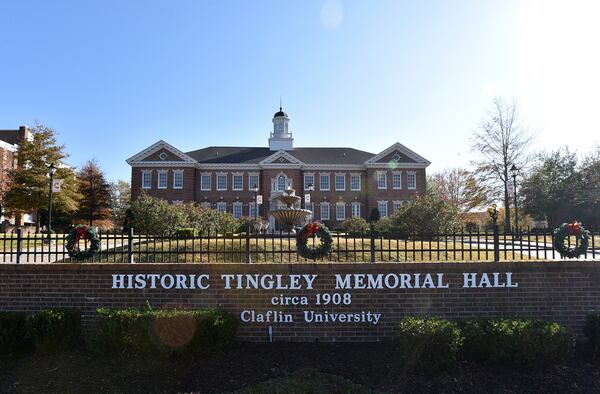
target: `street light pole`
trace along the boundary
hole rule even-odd
[[[53,181],[53,177],[56,171],[56,168],[53,162],[48,167],[48,171],[50,179],[49,186],[49,192],[48,215],[48,243],[50,243],[51,239],[51,234],[52,230],[51,229],[52,213]]]
[[[310,183],[307,188],[307,189],[309,196],[311,207],[311,208],[314,207],[312,200],[312,191],[314,191],[314,185],[311,183]],[[314,217],[314,209],[311,209],[311,222],[313,221]],[[306,202],[305,204],[305,209],[306,207]]]
[[[514,192],[513,190],[514,198],[515,222],[515,227],[514,238],[517,239],[519,238],[519,221],[518,216],[517,195],[517,187],[516,178],[518,174],[518,170],[516,166],[513,164],[510,170],[512,174],[513,180],[513,184]]]
[[[258,221],[258,208],[257,197],[259,189],[257,184],[254,184],[252,188],[254,193],[255,211],[255,223],[259,222]]]

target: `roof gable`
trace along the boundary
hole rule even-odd
[[[404,163],[416,165],[420,164],[426,167],[431,163],[428,160],[419,155],[398,142],[374,156],[365,162],[366,165],[385,165],[391,162]]]
[[[126,160],[128,164],[132,165],[161,163],[176,162],[180,164],[196,164],[195,160],[176,148],[164,141],[160,140],[154,144],[135,155]]]
[[[276,152],[270,156],[266,158],[259,163],[261,165],[300,165],[305,164],[296,158],[286,151],[281,150]]]

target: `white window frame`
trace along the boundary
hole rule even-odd
[[[345,210],[346,208],[346,204],[343,202],[338,202],[335,204],[336,208],[336,220],[339,221],[344,221],[346,218],[346,214]],[[342,208],[341,210],[339,209]]]
[[[351,217],[361,217],[361,203],[359,202],[352,202],[351,205]]]
[[[386,200],[379,200],[377,201],[378,205],[377,204],[380,215],[380,217],[387,217],[388,215],[388,201]],[[385,207],[383,210],[382,207]]]
[[[216,186],[216,190],[219,191],[226,191],[227,189],[227,174],[225,173],[217,173],[216,182],[217,182]],[[219,182],[219,178],[223,178],[222,177],[225,179],[223,183],[224,184],[224,188],[221,188]]]
[[[183,205],[184,201],[182,200],[172,200],[172,205]]]
[[[203,191],[210,191],[212,186],[212,173],[202,173],[200,176],[200,190]],[[204,187],[203,179],[207,178],[208,178],[208,188],[204,188]]]
[[[183,189],[184,179],[184,170],[173,170],[173,189]],[[176,180],[179,175],[181,178],[181,185],[179,186],[177,186]]]
[[[320,173],[319,176],[319,190],[322,191],[329,191],[331,190],[330,173]],[[326,179],[327,179],[327,188],[323,188],[323,180]]]
[[[243,216],[243,203],[238,201],[237,201],[232,204],[232,214],[235,219],[238,219]],[[238,212],[235,211],[238,210],[239,210],[239,214],[238,216]]]
[[[212,204],[209,202],[205,201],[200,203],[200,207],[204,209],[212,209]]]
[[[384,171],[378,171],[377,174],[377,188],[380,190],[387,190],[387,173]],[[383,188],[381,184],[383,180]]]
[[[160,189],[167,189],[168,185],[168,170],[157,170],[157,188]],[[163,182],[165,183],[161,182],[161,178],[163,178],[162,181],[165,181]]]
[[[311,211],[311,217],[315,216],[314,215],[314,203],[312,202],[310,202],[305,204],[305,209]]]
[[[350,187],[351,191],[361,191],[361,174],[355,174],[357,173],[352,174],[351,172],[350,179]],[[356,188],[354,188],[353,179],[355,179],[358,178],[358,187]]]
[[[232,190],[235,191],[242,191],[244,190],[243,185],[243,174],[241,173],[235,173],[233,174],[232,175]],[[237,188],[236,186],[236,179],[238,179],[241,183]]]
[[[402,188],[402,173],[399,171],[394,171],[392,174],[392,188],[396,190],[401,190]],[[399,177],[398,181],[399,181],[398,185],[396,182],[396,177]]]
[[[260,177],[259,173],[249,173],[248,176],[248,191],[253,191],[252,189],[255,183],[258,188],[260,191]],[[255,177],[255,181],[254,182],[252,181],[253,177]]]
[[[142,189],[151,189],[152,187],[152,170],[142,170]],[[146,179],[148,180],[148,184],[145,183]],[[146,177],[147,175],[147,179]]]
[[[334,178],[335,188],[336,191],[345,191],[346,189],[346,182],[345,184],[346,178],[346,174],[344,173],[336,173]],[[340,188],[338,188],[338,178],[341,178],[343,182],[342,183],[342,187]]]
[[[415,190],[417,189],[417,185],[416,172],[408,172],[407,175],[407,188],[410,190]],[[412,178],[414,182],[411,188],[411,178]]]
[[[394,215],[402,206],[402,201],[398,200],[394,200],[393,202],[392,211]]]
[[[321,202],[320,205],[320,219],[323,220],[330,220],[330,203],[328,202]],[[324,211],[324,207],[328,208],[326,209],[327,215],[324,215],[323,213]]]
[[[304,189],[306,191],[308,191],[308,187],[310,183],[311,184],[313,185],[313,190],[315,190],[316,189],[314,173],[305,173],[303,177]],[[310,180],[308,179],[306,178],[310,178]]]
[[[219,212],[227,212],[227,203],[223,201],[220,201],[216,203],[216,210]]]
[[[257,216],[256,203],[255,201],[251,201],[250,203],[249,201],[249,216],[252,218],[256,218]]]

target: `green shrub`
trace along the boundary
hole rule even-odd
[[[459,324],[464,340],[461,354],[466,359],[481,362],[488,362],[494,364],[511,364],[526,367],[534,367],[551,364],[563,361],[571,354],[574,346],[574,336],[564,327],[554,322],[546,322],[541,320],[503,319],[496,320],[476,320],[461,322]]]
[[[66,350],[72,348],[78,344],[80,340],[81,331],[80,320],[80,313],[78,310],[64,309],[48,309],[33,314],[27,317],[26,322],[26,331],[27,335],[32,341],[36,350],[44,352],[54,352]]]
[[[364,218],[360,217],[353,217],[344,221],[341,225],[343,229],[347,232],[351,234],[366,234],[369,230],[369,224]]]
[[[207,354],[220,350],[234,342],[237,333],[238,321],[231,313],[220,310],[187,310],[175,309],[163,310],[141,309],[115,309],[99,308],[96,328],[90,342],[92,349],[104,353],[129,353],[162,355],[179,354]]]
[[[24,347],[26,330],[25,324],[27,316],[25,312],[0,312],[0,354],[7,354],[19,350]]]
[[[415,371],[422,372],[429,375],[452,368],[456,364],[457,357],[462,341],[461,333],[455,323],[437,318],[404,317],[400,323],[399,340],[406,357],[406,368],[411,371]]]
[[[186,238],[197,237],[199,233],[198,229],[196,228],[180,228],[179,230],[178,228],[176,235],[180,238]]]
[[[591,313],[586,316],[586,322],[583,329],[584,333],[588,340],[591,346],[592,350],[593,357],[596,358],[600,350],[600,313]]]
[[[133,227],[135,232],[139,234],[155,234],[174,233],[178,228],[191,227],[186,219],[183,208],[179,206],[170,204],[166,201],[161,199],[152,197],[143,192],[131,205],[131,210],[133,217]]]

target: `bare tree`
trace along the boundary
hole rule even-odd
[[[435,188],[443,195],[457,208],[460,213],[465,213],[483,205],[488,202],[487,190],[485,186],[480,183],[472,173],[465,169],[461,168],[453,168],[431,175],[428,180],[428,184]]]
[[[492,196],[498,198],[502,197],[505,208],[505,230],[510,229],[510,201],[508,183],[511,179],[510,168],[514,165],[517,169],[522,170],[527,161],[527,152],[533,141],[533,136],[522,124],[519,115],[516,101],[508,102],[497,96],[493,101],[492,108],[481,122],[478,129],[473,133],[471,149],[480,155],[479,159],[472,162],[475,167],[475,173],[480,182],[488,187]]]

